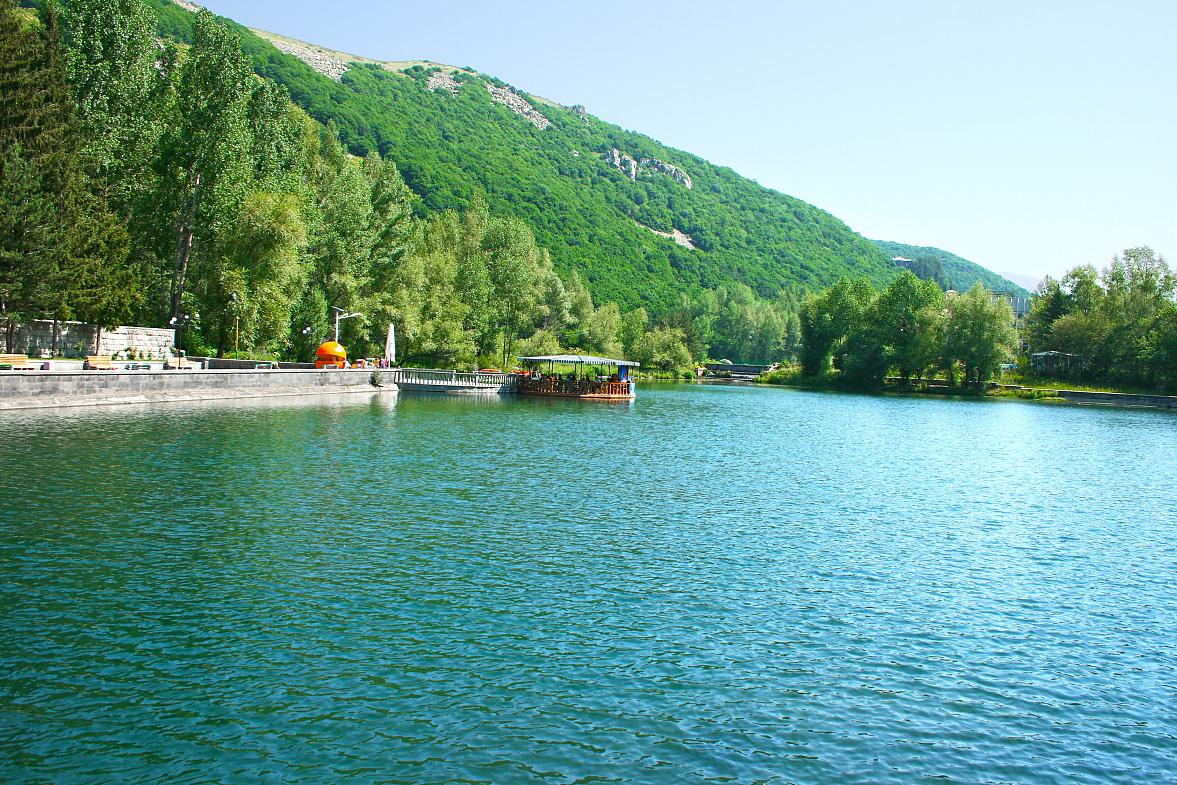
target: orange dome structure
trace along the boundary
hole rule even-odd
[[[335,341],[329,341],[320,345],[316,352],[315,368],[342,368],[346,367],[347,357],[346,350],[342,345]]]

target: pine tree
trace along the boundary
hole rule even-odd
[[[0,224],[0,309],[6,324],[6,346],[11,351],[11,339],[17,321],[42,316],[55,284],[56,250],[59,244],[62,224],[55,195],[57,182],[48,176],[45,164],[45,149],[52,149],[55,121],[45,88],[44,43],[38,34],[18,12],[14,0],[0,0],[0,205],[4,206]]]
[[[80,128],[69,93],[63,60],[59,9],[54,1],[42,6],[39,31],[24,26],[11,0],[0,4],[0,86],[4,90],[0,108],[0,200],[6,205],[0,269],[6,319],[47,317],[57,320],[79,318],[109,327],[126,317],[137,296],[133,278],[126,266],[126,233],[122,223],[111,214],[87,173]]]
[[[41,178],[35,165],[24,157],[21,144],[14,142],[5,147],[0,158],[0,317],[3,321],[5,336],[5,351],[12,352],[16,322],[29,315],[34,286],[43,264],[50,258],[46,250],[53,247],[57,212],[53,201],[43,188]]]
[[[55,319],[75,318],[104,327],[112,327],[129,318],[138,296],[134,271],[127,264],[128,242],[125,224],[110,211],[104,195],[90,175],[91,160],[86,158],[83,130],[76,113],[67,81],[59,7],[51,0],[43,6],[41,17],[44,30],[43,75],[48,123],[42,136],[44,168],[47,184],[55,189],[62,226],[58,248],[58,266],[53,272],[54,291],[44,293],[47,309]]]

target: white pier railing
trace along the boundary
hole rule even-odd
[[[385,369],[383,373],[403,390],[428,390],[444,391],[481,390],[503,392],[515,391],[518,378],[515,374],[504,373],[476,372],[471,373],[449,370],[410,368]]]

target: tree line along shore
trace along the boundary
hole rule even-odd
[[[189,44],[161,40],[153,8],[140,0],[72,0],[66,7],[44,1],[36,12],[0,0],[0,315],[8,352],[17,323],[33,319],[78,320],[105,326],[125,324],[183,325],[184,349],[193,354],[305,360],[332,331],[332,305],[361,315],[342,323],[340,339],[358,356],[381,353],[388,324],[396,324],[399,357],[406,363],[464,368],[512,366],[516,357],[571,351],[636,359],[652,374],[682,375],[707,358],[794,363],[782,375],[822,384],[871,387],[890,375],[919,380],[935,374],[955,384],[978,385],[1017,357],[1028,375],[1031,355],[1050,351],[1065,359],[1050,370],[1073,381],[1168,391],[1177,385],[1177,327],[1173,276],[1164,260],[1147,248],[1128,249],[1101,272],[1082,266],[1040,288],[1031,311],[1017,328],[1007,306],[980,287],[952,298],[935,283],[902,271],[880,290],[873,279],[843,280],[820,292],[787,286],[770,299],[737,282],[686,293],[655,312],[595,300],[577,269],[558,271],[530,225],[514,215],[491,212],[485,195],[476,193],[461,210],[429,210],[406,184],[395,162],[374,152],[353,156],[333,123],[319,123],[292,102],[286,88],[256,74],[233,29],[205,10],[195,16]]]
[[[880,388],[888,378],[904,387],[946,383],[949,388],[978,390],[995,377],[1014,385],[1059,387],[1061,383],[1088,390],[1177,393],[1177,280],[1164,258],[1145,246],[1119,253],[1101,272],[1091,265],[1076,266],[1058,281],[1047,277],[1037,289],[1029,313],[1017,321],[1007,301],[977,286],[960,296],[906,272],[880,292],[865,281],[844,281],[805,301],[801,318],[801,345],[797,362],[763,377],[769,383],[860,389]]]

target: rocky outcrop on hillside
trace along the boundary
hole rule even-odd
[[[689,190],[693,188],[693,184],[689,175],[681,169],[673,165],[656,158],[642,158],[639,162],[639,168],[649,169],[670,176]]]
[[[539,130],[543,130],[551,125],[551,121],[537,110],[521,96],[510,88],[501,88],[486,82],[486,87],[493,100],[506,106],[512,111],[524,117],[536,126]]]
[[[607,161],[615,168],[624,173],[632,180],[636,180],[638,165],[637,161],[629,155],[621,153],[617,148],[612,148],[610,152],[606,154]]]
[[[278,38],[272,34],[261,33],[274,47],[301,60],[315,70],[339,82],[343,74],[350,68],[346,62],[331,57],[324,52],[316,48],[299,42]],[[178,6],[192,13],[198,13],[205,8],[188,0],[171,0]]]
[[[347,63],[330,57],[319,50],[294,42],[274,38],[270,42],[279,50],[301,60],[313,69],[339,82],[342,76],[350,67]]]
[[[693,238],[674,227],[671,232],[664,232],[645,225],[635,221],[639,227],[646,229],[655,234],[668,239],[672,239],[675,243],[683,247],[693,250],[699,250],[698,246],[694,245]]]
[[[442,70],[437,70],[430,74],[427,80],[427,88],[432,91],[443,90],[455,96],[461,90],[462,84],[453,79],[449,72]]]
[[[638,160],[616,148],[612,148],[605,156],[607,163],[625,174],[632,180],[636,180],[639,173],[643,171],[653,171],[670,176],[688,189],[692,189],[693,184],[689,175],[680,168],[656,158],[642,158]]]

